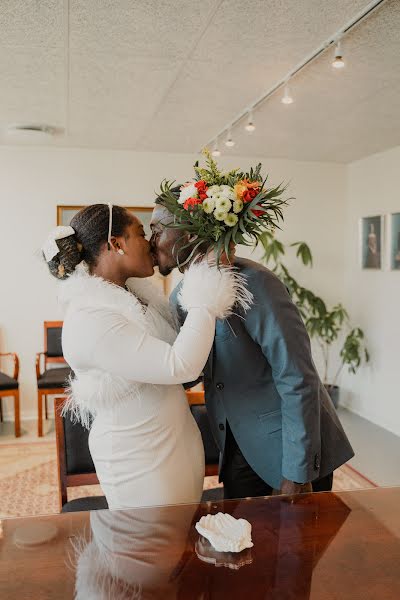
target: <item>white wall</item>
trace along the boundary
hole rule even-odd
[[[86,204],[110,201],[124,205],[150,205],[161,180],[166,177],[181,182],[192,176],[192,164],[199,158],[193,155],[149,154],[118,151],[104,151],[2,146],[0,153],[0,349],[19,353],[21,361],[21,399],[23,417],[36,416],[35,353],[43,348],[43,321],[62,318],[56,299],[56,281],[47,273],[47,268],[35,254],[51,229],[56,225],[56,204]],[[303,272],[304,281],[313,285],[331,302],[344,300],[343,269],[345,256],[342,240],[345,223],[345,166],[334,164],[286,161],[278,159],[261,159],[265,172],[271,173],[271,182],[290,181],[290,195],[297,197],[286,211],[285,231],[281,238],[290,241],[303,239],[310,243],[315,256],[315,267],[312,272]],[[251,158],[223,158],[219,161],[223,167],[237,167],[246,168],[259,161]]]
[[[358,233],[359,219],[364,216],[373,216],[393,212],[400,212],[399,172],[400,158],[400,146],[393,149],[356,162],[348,166],[347,201],[346,221],[347,225],[346,266],[345,280],[346,284],[347,302],[353,318],[365,331],[371,356],[371,363],[360,371],[359,376],[348,376],[344,378],[344,384],[347,389],[345,401],[351,410],[400,436],[399,348],[400,336],[400,273],[387,270],[378,271],[361,269],[359,263]]]

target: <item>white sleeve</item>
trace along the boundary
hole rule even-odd
[[[74,330],[81,332],[75,337],[74,348],[75,360],[71,360],[72,365],[103,370],[111,374],[142,383],[165,384],[178,384],[197,379],[205,365],[212,346],[215,330],[215,317],[206,307],[197,307],[189,310],[187,318],[173,346],[151,335],[116,312],[103,310],[96,316],[83,313],[79,316],[75,314]],[[77,337],[81,340],[77,349]]]
[[[203,261],[192,264],[185,274],[179,301],[187,314],[186,320],[173,346],[150,335],[140,327],[111,308],[90,308],[74,311],[63,331],[63,342],[64,356],[74,370],[98,369],[129,380],[145,383],[164,384],[180,384],[197,379],[205,365],[213,343],[216,318],[225,318],[230,315],[236,301],[245,308],[249,307],[252,298],[242,279],[232,268],[224,267],[218,269]]]

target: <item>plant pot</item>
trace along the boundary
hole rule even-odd
[[[333,403],[335,408],[337,409],[339,405],[340,388],[336,385],[324,384],[325,388],[327,391]]]

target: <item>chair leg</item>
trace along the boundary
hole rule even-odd
[[[48,408],[47,399],[47,395],[44,396],[45,413],[45,419],[48,420]]]
[[[42,416],[43,408],[43,397],[42,393],[39,389],[38,392],[38,437],[43,437],[43,414]]]
[[[15,437],[20,437],[21,434],[20,429],[20,403],[19,390],[16,390],[14,397],[14,409],[15,431]]]
[[[2,402],[2,398],[0,398],[0,422],[3,422],[3,413]]]

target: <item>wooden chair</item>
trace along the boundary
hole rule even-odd
[[[94,496],[76,499],[68,502],[67,487],[74,487],[99,484],[88,446],[88,438],[89,432],[79,423],[73,423],[68,417],[64,418],[60,415],[65,397],[55,398],[54,405],[58,471],[60,512],[72,512],[88,510],[107,509],[108,505],[104,496]]]
[[[65,361],[62,350],[61,339],[63,321],[44,321],[44,352],[37,353],[36,358],[36,370],[38,394],[38,436],[43,437],[43,399],[45,407],[45,418],[48,419],[47,395],[55,395],[65,394],[65,390],[68,386],[68,382],[71,370]],[[49,364],[62,364],[66,366],[58,368],[48,368]],[[41,371],[41,361],[43,369]]]
[[[189,405],[193,416],[201,432],[205,454],[205,463],[206,461],[205,472],[205,476],[213,476],[218,475],[219,455],[219,450],[214,440],[211,430],[208,418],[207,411],[205,404],[205,394],[204,389],[201,391],[197,391],[187,390],[186,393]]]
[[[18,379],[19,375],[19,359],[16,353],[0,353],[0,357],[12,357],[14,364],[13,376],[6,375],[6,373],[0,372],[0,421],[3,422],[3,418],[2,397],[13,397],[14,401],[14,419],[15,437],[20,437],[20,408],[19,385]]]

